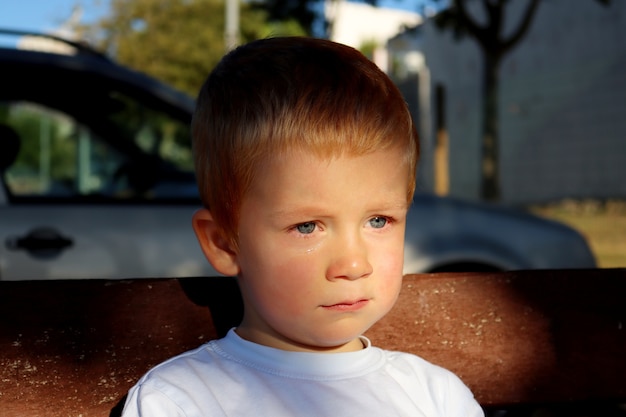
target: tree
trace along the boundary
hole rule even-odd
[[[253,7],[267,12],[269,21],[276,22],[280,22],[290,20],[296,21],[303,29],[306,34],[313,34],[315,23],[321,20],[321,25],[325,31],[326,24],[323,9],[326,0],[252,0]]]
[[[145,73],[192,95],[196,94],[208,74],[225,52],[224,27],[224,0],[111,0],[109,14],[93,25],[85,26],[81,29],[100,41],[100,47],[114,57],[118,62]],[[244,42],[274,34],[304,34],[303,29],[291,20],[276,22],[268,20],[268,12],[242,3],[240,17],[240,40]]]
[[[505,37],[503,33],[505,17],[505,7],[509,0],[479,0],[486,14],[486,23],[479,24],[466,7],[470,0],[450,0],[450,7],[436,15],[435,22],[442,29],[452,29],[458,38],[468,35],[478,43],[483,55],[482,96],[482,128],[481,151],[481,197],[486,200],[495,201],[500,199],[499,166],[499,138],[498,117],[499,73],[502,60],[526,35],[539,6],[541,0],[528,0],[521,18],[510,35]],[[595,0],[607,6],[610,0]]]

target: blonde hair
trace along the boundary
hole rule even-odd
[[[211,73],[200,90],[192,123],[193,145],[197,180],[203,204],[222,227],[224,234],[235,246],[241,201],[254,176],[259,163],[266,161],[274,155],[296,149],[303,149],[327,158],[342,155],[360,155],[394,147],[402,149],[406,158],[409,181],[407,200],[412,200],[415,183],[415,173],[419,152],[419,140],[406,103],[394,83],[372,62],[354,48],[326,40],[300,37],[261,39],[239,47],[225,56]]]

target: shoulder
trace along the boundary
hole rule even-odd
[[[456,377],[452,372],[440,366],[430,362],[414,354],[404,352],[383,350],[386,360],[387,366],[391,369],[398,369],[411,370],[415,375],[427,377],[431,380],[434,379],[446,379],[450,378],[455,379]]]
[[[165,383],[168,381],[176,381],[187,380],[204,374],[211,371],[215,364],[220,361],[220,355],[215,354],[212,343],[207,343],[195,349],[182,353],[164,361],[150,369],[137,383],[137,385]]]
[[[482,412],[471,391],[459,377],[448,369],[430,362],[416,355],[409,353],[383,350],[386,357],[385,372],[399,384],[412,398],[430,398],[438,409],[446,408],[448,415],[462,415],[463,411],[473,410],[469,415],[482,416]],[[460,406],[459,410],[461,414],[456,413],[448,408],[453,404]]]
[[[207,388],[223,379],[219,365],[220,357],[214,353],[210,343],[173,357],[159,364],[148,371],[129,391],[124,410],[123,417],[148,416],[154,417],[167,416],[202,415],[209,410],[214,415],[219,415],[219,403],[210,395],[211,390]]]

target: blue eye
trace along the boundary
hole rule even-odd
[[[313,233],[316,227],[315,223],[311,222],[307,222],[298,225],[295,227],[298,232],[302,234],[309,234]]]
[[[387,224],[388,220],[387,218],[379,216],[378,216],[369,220],[371,227],[379,229],[384,227]]]

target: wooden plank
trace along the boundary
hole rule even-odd
[[[482,404],[490,408],[521,404],[554,403],[564,404],[626,401],[626,269],[611,270],[432,274],[406,276],[397,306],[367,333],[376,346],[412,352],[454,371],[468,384]],[[241,302],[234,280],[220,278],[191,278],[186,280],[63,281],[0,282],[0,415],[10,417],[83,415],[104,417],[141,375],[154,364],[224,333],[241,316]],[[215,321],[206,306],[211,307]]]
[[[389,315],[367,332],[375,345],[412,352],[454,371],[470,386],[482,405],[493,406],[526,403],[549,403],[575,401],[626,400],[626,269],[579,271],[528,271],[501,273],[431,274],[406,276],[399,302]]]
[[[196,305],[187,298],[175,279],[163,280],[103,281],[98,280],[11,282],[0,282],[0,415],[5,417],[108,416],[110,411],[139,377],[153,365],[216,336],[208,309]]]

